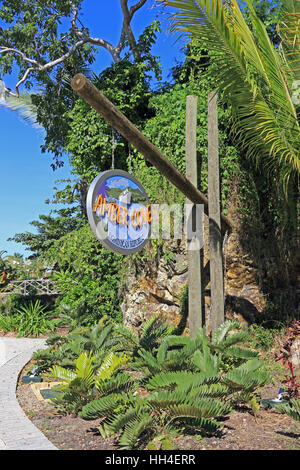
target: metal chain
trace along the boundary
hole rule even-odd
[[[114,151],[115,147],[114,134],[114,130],[112,126],[112,164],[111,169],[114,170],[115,164],[115,158]]]
[[[132,158],[131,149],[131,145],[128,141],[129,157],[129,173],[132,174]]]

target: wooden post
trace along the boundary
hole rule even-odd
[[[188,307],[189,331],[190,337],[194,339],[196,336],[197,329],[202,326],[202,294],[201,271],[201,267],[200,250],[189,250],[189,245],[192,240],[187,240],[188,277]],[[196,148],[197,126],[197,112],[198,96],[187,96],[186,105],[186,177],[197,189],[197,152]],[[187,199],[187,203],[191,204],[191,201]]]
[[[219,172],[218,128],[218,121],[217,92],[211,92],[208,96],[208,193],[209,209],[210,267],[211,303],[211,320],[212,334],[214,334],[219,326],[224,322],[224,289],[223,272],[222,249],[221,219],[220,212],[220,195]]]
[[[120,111],[117,107],[112,104],[83,74],[78,74],[73,77],[71,85],[73,89],[103,117],[118,132],[130,143],[174,185],[192,202],[196,204],[203,204],[205,213],[208,215],[208,199],[183,175],[174,166]],[[221,216],[222,224],[222,231],[230,230],[231,225],[228,219],[223,215]]]

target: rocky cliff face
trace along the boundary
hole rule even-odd
[[[183,305],[184,299],[184,292],[188,279],[188,271],[185,240],[179,241],[170,241],[154,256],[150,246],[149,249],[150,257],[147,261],[137,260],[129,262],[128,269],[128,275],[123,285],[122,293],[123,301],[121,305],[125,327],[139,328],[145,319],[157,314],[161,315],[169,324],[177,326],[184,321],[185,310]],[[258,321],[267,300],[260,289],[258,270],[249,256],[239,251],[235,232],[229,238],[224,250],[225,292],[225,310],[227,318],[238,318],[243,324]],[[209,269],[203,276],[205,309],[206,327],[210,331],[210,295],[208,277]],[[209,258],[208,229],[206,220],[205,233],[205,244],[203,250],[203,267],[207,264]]]
[[[177,326],[180,322],[182,317],[181,312],[181,299],[188,277],[188,272],[186,259],[186,255],[183,244],[174,242],[168,245],[168,250],[161,251],[154,257],[151,248],[149,250],[152,255],[148,261],[142,261],[129,263],[128,270],[128,277],[124,284],[122,289],[123,301],[121,307],[123,314],[124,325],[128,327],[138,328],[143,321],[157,314],[162,315],[166,322]]]

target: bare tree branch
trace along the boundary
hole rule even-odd
[[[135,12],[143,6],[146,2],[146,0],[139,0],[136,4],[131,7],[129,12],[128,5],[128,0],[120,0],[123,13],[124,20],[123,21],[123,29],[127,37],[129,42],[135,59],[137,59],[139,54],[138,53],[136,49],[136,43],[134,35],[130,24],[133,16]]]
[[[116,47],[102,38],[96,38],[89,35],[88,29],[84,27],[78,17],[79,10],[77,6],[73,5],[72,7],[71,30],[62,37],[62,39],[69,37],[73,34],[78,40],[69,49],[66,53],[56,59],[46,63],[42,63],[25,55],[22,51],[12,47],[0,46],[0,54],[12,53],[20,56],[24,62],[29,64],[23,76],[18,82],[15,88],[15,94],[6,88],[7,93],[19,97],[19,86],[26,81],[31,73],[36,72],[46,72],[50,71],[59,64],[65,61],[85,44],[92,44],[106,49],[111,55],[115,64],[121,60],[120,54],[124,47],[126,36],[131,47],[134,58],[138,59],[138,53],[136,47],[136,41],[131,26],[131,22],[134,15],[139,9],[143,7],[147,0],[140,0],[129,9],[128,6],[128,0],[120,0],[123,16],[123,23],[119,41]],[[79,28],[77,22],[81,23],[81,28]],[[37,44],[35,40],[35,48],[37,52]]]

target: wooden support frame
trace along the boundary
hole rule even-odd
[[[208,188],[209,210],[209,244],[210,266],[211,305],[210,310],[212,333],[213,336],[219,326],[225,321],[224,309],[224,286],[223,265],[222,242],[221,224],[220,201],[219,163],[218,126],[218,107],[217,102],[218,98],[217,93],[214,91],[208,94]]]
[[[151,163],[174,185],[192,202],[196,204],[203,204],[205,214],[208,215],[208,200],[185,176],[181,174],[171,162],[121,113],[121,111],[114,105],[82,74],[78,74],[73,77],[71,84],[72,88],[76,92],[88,103],[129,142]],[[225,232],[231,230],[231,224],[228,218],[221,214],[222,231]]]
[[[191,240],[187,240],[188,277],[188,308],[189,334],[191,338],[195,339],[198,329],[202,327],[202,292],[201,259],[201,254],[200,247],[196,250],[190,250],[189,248]],[[198,183],[197,173],[197,121],[198,97],[189,95],[186,100],[186,177],[196,188]],[[187,199],[187,203],[192,202]]]

